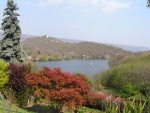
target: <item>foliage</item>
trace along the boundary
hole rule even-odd
[[[101,82],[100,80],[101,76],[98,76],[102,73],[96,73],[93,77],[92,79],[93,87],[92,87],[94,91],[100,91],[104,89],[104,87]]]
[[[139,102],[134,99],[131,101],[129,100],[128,102],[124,102],[124,106],[123,113],[143,113],[146,102],[147,101],[141,102],[143,101],[139,101]]]
[[[39,69],[38,65],[35,63],[37,62],[29,61],[28,60],[27,64],[30,68],[31,66],[31,72],[37,72]]]
[[[125,98],[129,97],[139,94],[139,88],[137,86],[133,85],[129,84],[131,83],[127,83],[123,85],[122,89],[120,89],[120,91],[122,95],[122,97],[127,97]]]
[[[1,92],[3,97],[5,97],[5,98],[7,101],[8,108],[12,108],[10,107],[14,104],[16,104],[16,99],[14,93],[14,91],[6,84]]]
[[[100,113],[100,111],[95,109],[91,109],[87,107],[86,108],[85,106],[77,110],[77,113]]]
[[[77,110],[78,113],[84,113],[88,111],[89,110],[85,107],[80,108],[82,109]]]
[[[150,82],[146,83],[144,83],[140,85],[140,92],[144,95],[146,95],[144,96],[150,95]]]
[[[145,110],[146,103],[146,100],[140,100],[132,99],[134,100],[129,99],[125,101],[126,100],[122,101],[122,99],[118,99],[117,97],[117,99],[106,101],[104,101],[104,111],[103,109],[104,113],[146,113],[149,111]]]
[[[3,13],[4,19],[1,21],[3,21],[1,25],[3,27],[1,28],[4,32],[4,37],[2,41],[0,43],[0,58],[1,58],[8,62],[13,63],[17,63],[24,62],[25,60],[25,53],[23,52],[21,47],[20,44],[21,29],[19,25],[19,20],[18,22],[17,16],[19,16],[19,14],[15,12],[15,11],[19,9],[16,4],[15,5],[13,0],[8,0],[7,3],[7,8],[5,8],[4,15]]]
[[[80,77],[84,78],[86,82],[90,84],[90,88],[91,87],[93,86],[92,82],[85,74],[79,73],[74,73],[75,75]]]
[[[109,62],[110,67],[115,66],[117,63],[119,61],[126,57],[126,54],[117,54],[113,56],[112,56],[109,61],[108,64]]]
[[[114,103],[110,102],[106,104],[105,105],[105,113],[117,113],[119,109],[118,105],[114,105],[112,104]]]
[[[123,97],[128,97],[136,95],[140,92],[140,85],[141,87],[141,93],[145,94],[144,93],[144,89],[146,91],[150,90],[149,89],[148,85],[146,85],[150,80],[150,54],[141,54],[143,55],[133,56],[135,57],[131,56],[129,57],[119,61],[117,64],[103,73],[102,74],[99,80],[100,80],[103,85],[105,86],[114,88],[121,92]],[[145,89],[141,86],[143,86],[144,83],[145,85]],[[143,92],[142,90],[143,88]]]
[[[25,76],[27,77],[25,77],[28,83],[28,85],[32,86],[35,89],[34,94],[36,98],[36,99],[41,98],[41,97],[54,102],[58,105],[56,106],[60,111],[64,105],[68,107],[68,108],[72,108],[74,105],[77,109],[78,108],[82,106],[82,102],[84,98],[89,92],[89,85],[83,77],[78,76],[67,73],[61,71],[60,68],[50,69],[46,67],[43,67],[43,70],[39,71],[41,72],[34,73],[30,73]]]
[[[99,93],[95,94],[91,93],[86,97],[88,98],[85,98],[85,103],[84,101],[83,105],[89,108],[97,109],[103,111],[110,113],[118,113],[114,111],[119,110],[120,110],[124,107],[123,106],[124,99],[119,97],[117,98],[116,98],[111,95],[107,95],[103,93]]]
[[[103,73],[100,79],[101,79],[101,83],[105,85],[110,87],[121,88],[124,84],[126,82],[125,80],[131,72],[133,68],[133,65],[130,63],[128,63],[128,64],[116,66],[116,67],[111,68],[107,71]]]
[[[150,113],[150,96],[148,94],[147,96],[147,109],[148,113]]]
[[[30,67],[28,67],[28,66],[23,64],[21,65],[14,64],[10,64],[9,69],[10,69],[9,84],[13,90],[17,93],[24,91],[25,87],[26,87],[26,83],[25,78],[24,78],[26,74],[30,72]]]
[[[9,74],[8,67],[10,65],[2,60],[0,60],[0,91],[8,81]]]
[[[27,84],[25,79],[25,75],[29,73],[31,71],[31,67],[29,65],[21,64],[20,65],[14,64],[10,64],[9,68],[10,70],[9,80],[8,84],[10,88],[12,88],[15,93],[15,97],[17,98],[17,103],[21,106],[23,106],[27,104],[27,100],[28,92],[27,93],[28,89]]]
[[[87,107],[101,110],[102,111],[105,113],[121,113],[119,112],[128,113],[145,113],[145,112],[147,113],[149,108],[147,107],[149,105],[148,103],[147,106],[146,107],[146,103],[149,101],[147,100],[143,100],[129,99],[125,100],[122,98],[114,98],[114,97],[103,94],[90,94],[90,96],[89,97],[85,99],[84,105]]]
[[[106,99],[108,96],[103,94],[96,94],[90,93],[85,99],[85,103],[84,101],[83,105],[90,108],[99,109],[103,110],[101,109],[103,109],[103,105],[102,101]]]

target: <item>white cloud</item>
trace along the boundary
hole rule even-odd
[[[119,0],[110,0],[112,1],[108,0],[104,0],[101,2],[102,10],[102,11],[107,12],[115,12],[121,9],[127,9],[131,7],[131,3],[127,2],[123,3],[124,2],[119,2]]]
[[[68,7],[72,7],[80,9],[84,12],[89,12],[97,10],[100,10],[104,12],[115,12],[121,9],[127,9],[131,7],[131,3],[129,2],[121,2],[121,0],[42,0],[39,2],[39,6],[41,7],[43,6],[55,4],[56,5],[63,3],[66,3],[70,6]]]

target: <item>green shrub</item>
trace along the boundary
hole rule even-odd
[[[125,83],[127,84],[123,85],[122,89],[120,91],[122,95],[122,97],[128,97],[136,95],[140,92],[139,91],[138,87],[135,86],[130,83]]]
[[[120,92],[121,90],[122,95],[125,97],[133,96],[139,93],[140,91],[144,96],[145,94],[145,92],[149,92],[150,89],[148,83],[149,85],[150,77],[150,54],[145,54],[147,55],[133,56],[129,57],[122,60],[117,63],[117,64],[106,71],[102,73],[100,80],[103,85],[107,87],[111,87],[116,89]],[[140,89],[139,87],[140,85]]]
[[[148,61],[147,63],[143,62],[139,62],[137,63],[136,63],[134,67],[135,67],[132,71],[130,75],[127,79],[127,81],[129,81],[133,83],[133,84],[137,84],[137,85],[146,83],[150,81],[150,64]]]
[[[93,76],[92,80],[93,86],[94,91],[100,91],[104,89],[104,88],[100,80],[101,76],[101,73],[97,73]]]
[[[106,86],[110,87],[114,87],[119,89],[123,87],[123,85],[127,82],[126,79],[127,78],[129,77],[130,73],[131,73],[134,66],[130,63],[126,64],[125,64],[117,66],[111,68],[107,71],[102,74],[101,79],[101,83]]]
[[[0,91],[8,81],[9,74],[8,67],[10,65],[2,60],[0,60]]]
[[[149,95],[150,95],[150,82],[142,84],[140,86],[140,91],[144,96]]]

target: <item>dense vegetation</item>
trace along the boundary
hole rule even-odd
[[[29,38],[22,42],[22,46],[26,52],[28,56],[32,56],[32,59],[35,60],[37,59],[46,61],[47,60],[56,60],[69,59],[78,58],[91,59],[95,58],[104,59],[108,59],[112,57],[112,56],[121,55],[125,56],[130,54],[132,53],[123,50],[119,48],[102,44],[91,42],[87,42],[71,43],[63,42],[55,38],[48,37],[42,36],[44,37]]]
[[[112,68],[109,69],[105,72],[104,72],[100,78],[101,83],[105,86],[114,88],[120,92],[122,97],[128,97],[136,95],[141,93],[144,95],[148,94],[149,96],[150,94],[150,54],[148,53],[146,53],[141,55],[135,56],[131,56],[119,61],[119,62],[115,64]]]
[[[1,90],[3,94],[9,103],[12,103],[9,105],[16,104],[20,106],[20,107],[24,107],[30,103],[34,105],[40,104],[45,106],[47,111],[52,112],[58,113],[65,112],[71,112],[71,111],[84,113],[88,112],[89,108],[105,111],[107,113],[115,113],[124,111],[124,113],[128,110],[129,111],[135,110],[135,112],[139,110],[139,107],[141,111],[137,113],[142,113],[143,110],[147,110],[148,106],[148,101],[144,100],[141,101],[131,100],[126,101],[122,98],[115,97],[105,93],[97,92],[98,90],[94,91],[91,82],[85,75],[77,73],[75,74],[71,74],[64,72],[63,72],[58,68],[52,69],[45,67],[41,70],[37,72],[31,72],[31,65],[29,64],[15,65],[17,64],[9,64],[9,68],[6,72],[9,72],[9,78],[2,89]],[[143,84],[141,85],[142,89],[143,90],[140,90],[143,95],[147,93],[149,90],[149,85],[142,86]],[[131,96],[129,91],[131,90],[130,86],[126,92],[124,94]],[[126,62],[126,60],[123,60],[119,62]],[[93,86],[98,85],[93,82]],[[42,113],[43,108],[39,109]],[[103,78],[102,78],[104,81],[108,80]],[[143,57],[139,57],[141,58],[145,57],[144,55]],[[3,69],[2,71],[5,72]],[[115,102],[115,107],[114,105]]]

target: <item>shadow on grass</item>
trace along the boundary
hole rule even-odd
[[[30,107],[27,107],[26,110],[27,110],[38,113],[60,113],[57,111],[58,110],[52,107],[48,107],[38,104],[36,104]]]

